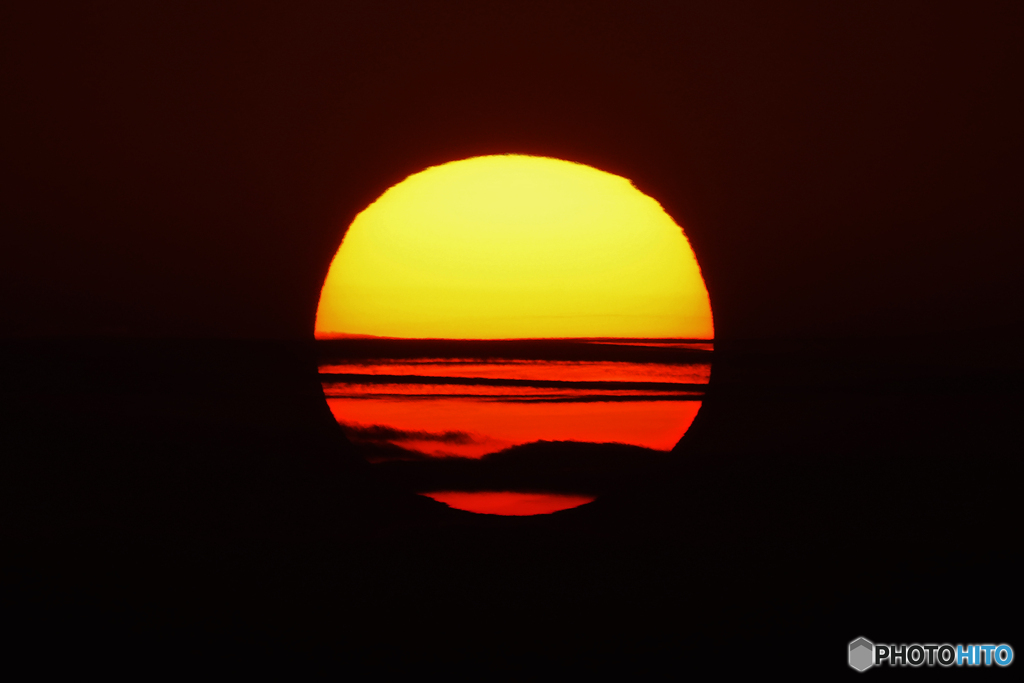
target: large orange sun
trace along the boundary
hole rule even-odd
[[[550,158],[516,155],[474,157],[429,168],[396,184],[355,218],[334,258],[321,293],[315,327],[317,338],[352,335],[426,339],[653,338],[712,339],[713,323],[708,294],[692,248],[682,230],[654,199],[641,193],[627,179],[583,165]]]

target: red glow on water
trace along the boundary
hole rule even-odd
[[[594,501],[594,496],[545,493],[524,493],[508,491],[486,491],[474,492],[442,491],[421,494],[446,504],[453,508],[476,513],[509,516],[524,516],[546,514],[576,507]]]

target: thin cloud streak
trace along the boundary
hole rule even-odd
[[[456,444],[465,444],[474,443],[479,440],[466,432],[456,431],[432,432],[421,430],[404,430],[385,425],[376,424],[368,426],[339,422],[344,434],[352,440],[359,441],[387,442],[406,441],[429,441]]]

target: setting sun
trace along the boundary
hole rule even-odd
[[[471,158],[429,168],[394,185],[353,220],[334,259],[321,292],[315,328],[317,338],[353,335],[425,339],[658,338],[712,339],[713,325],[708,295],[695,256],[682,230],[655,200],[641,193],[626,179],[580,164],[544,157],[502,155]]]
[[[641,193],[629,180],[580,164],[543,157],[506,155],[471,158],[425,169],[390,188],[355,218],[341,242],[321,291],[314,335],[321,340],[320,377],[326,401],[347,439],[367,461],[397,476],[412,476],[415,490],[448,506],[472,512],[505,515],[547,514],[591,502],[603,490],[596,463],[613,463],[622,473],[673,448],[697,416],[710,374],[714,328],[708,295],[694,253],[683,231],[654,199]],[[575,447],[611,447],[593,462]]]

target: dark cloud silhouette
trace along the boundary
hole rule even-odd
[[[658,393],[627,395],[588,394],[550,395],[493,394],[425,393],[417,393],[412,396],[416,400],[440,400],[467,399],[481,401],[496,401],[514,403],[578,403],[601,402],[662,401],[688,401],[701,400],[703,394],[702,390],[677,393]],[[400,400],[410,398],[410,394],[400,394],[385,392],[378,393],[361,393],[357,395],[361,398],[386,399]],[[336,394],[329,390],[325,394],[329,397],[348,395],[343,393]]]
[[[377,448],[364,452],[367,459],[379,464],[375,467],[386,479],[401,489],[419,492],[442,490],[477,491],[482,490],[506,490],[601,495],[644,473],[668,465],[673,454],[636,446],[614,443],[590,443],[566,441],[538,441],[512,447],[477,458],[453,457],[405,457],[400,453]]]
[[[456,444],[465,444],[474,443],[478,440],[468,433],[459,431],[432,432],[426,431],[402,430],[384,425],[356,425],[339,422],[344,434],[352,441],[388,442],[417,440],[418,441],[432,441]]]
[[[457,377],[443,377],[420,375],[397,375],[334,373],[321,373],[322,380],[326,382],[340,382],[356,384],[436,384],[443,385],[553,388],[607,390],[621,389],[630,390],[694,390],[701,389],[706,385],[693,383],[659,382],[641,381],[637,382],[615,381],[577,381],[491,378]]]
[[[554,339],[550,340],[460,340],[426,339],[422,340],[365,338],[319,340],[317,347],[322,364],[353,359],[428,359],[449,358],[480,360],[614,361],[640,363],[663,363],[686,364],[709,362],[714,354],[708,349],[653,346],[620,345],[582,340]]]

